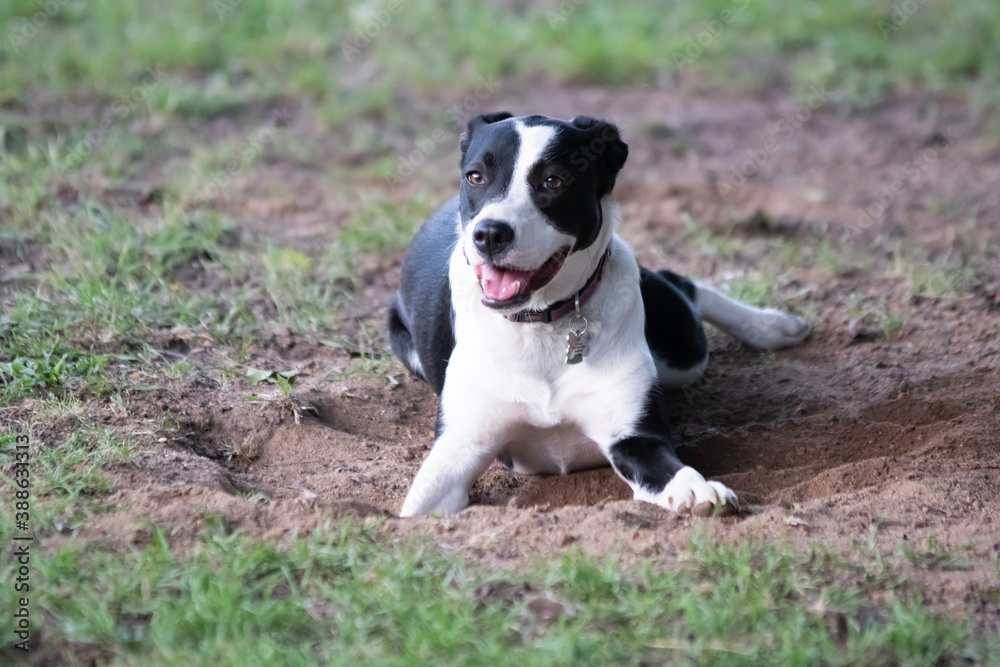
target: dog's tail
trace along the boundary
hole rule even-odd
[[[388,323],[391,347],[395,355],[411,373],[422,379],[426,380],[408,323],[408,318],[401,294],[397,292],[388,314]]]

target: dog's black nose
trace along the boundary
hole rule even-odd
[[[515,234],[513,229],[508,223],[496,220],[486,219],[477,223],[473,233],[473,239],[476,247],[483,257],[493,260],[499,258],[513,241]]]

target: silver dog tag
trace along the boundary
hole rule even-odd
[[[585,317],[580,313],[580,296],[578,292],[575,298],[575,313],[569,323],[569,331],[567,337],[567,341],[566,364],[578,364],[582,362],[583,358],[589,352],[589,334],[587,333],[588,323]]]
[[[570,330],[567,336],[567,343],[566,364],[577,364],[582,362],[584,356],[588,353],[589,349],[588,341],[589,335],[585,330],[579,331]]]

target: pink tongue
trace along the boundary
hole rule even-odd
[[[532,272],[528,271],[519,271],[484,265],[482,268],[481,283],[484,294],[489,298],[496,301],[504,301],[518,295],[527,284]]]

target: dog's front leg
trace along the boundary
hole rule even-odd
[[[486,415],[478,417],[466,413],[451,422],[440,421],[438,435],[430,452],[420,469],[404,501],[400,515],[406,517],[421,514],[446,514],[458,512],[465,508],[469,503],[468,492],[472,485],[483,473],[497,455],[503,443],[502,432],[495,417]]]
[[[648,390],[644,405],[628,400],[638,393],[634,388],[617,388],[613,391],[593,394],[591,399],[577,403],[574,420],[583,426],[585,435],[597,444],[617,474],[632,488],[635,499],[657,504],[680,514],[710,515],[717,512],[723,514],[738,511],[738,500],[735,494],[720,482],[707,480],[694,469],[683,464],[677,457],[661,390],[655,385]]]
[[[736,495],[722,483],[715,481],[708,481],[694,469],[681,463],[677,457],[669,436],[654,434],[638,434],[619,440],[607,448],[607,456],[618,475],[632,487],[635,499],[657,504],[680,514],[694,514],[700,516],[710,516],[715,513],[728,514],[738,511],[739,507]]]

